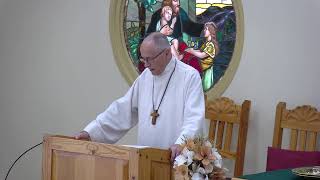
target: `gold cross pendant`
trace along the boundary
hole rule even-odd
[[[150,114],[152,117],[152,124],[155,125],[156,124],[156,120],[159,115],[157,111],[159,110],[152,110],[154,111]]]

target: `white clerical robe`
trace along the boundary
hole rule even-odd
[[[205,112],[204,97],[200,75],[195,69],[173,58],[170,61],[161,75],[156,76],[152,75],[149,69],[145,69],[133,84],[126,94],[121,98],[115,101],[102,113],[93,121],[86,126],[84,130],[88,132],[93,141],[108,143],[114,143],[120,139],[130,129],[138,123],[138,145],[149,146],[159,148],[168,148],[174,144],[180,144],[184,142],[185,137],[193,137],[200,134],[204,125],[204,116]],[[158,107],[161,99],[170,76],[171,72],[174,72],[168,86],[168,87],[158,111],[159,115],[154,126],[152,123],[152,118],[150,115],[153,111],[153,100],[156,110]],[[154,95],[151,94],[154,89]],[[174,69],[176,63],[176,68]]]

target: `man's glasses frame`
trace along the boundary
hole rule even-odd
[[[168,49],[166,48],[164,49],[159,53],[155,56],[151,58],[145,58],[141,56],[139,58],[141,62],[145,63],[149,63],[149,64],[153,62],[155,60],[166,50]]]

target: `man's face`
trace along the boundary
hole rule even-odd
[[[172,0],[172,8],[174,13],[177,14],[179,13],[180,4],[179,0]]]
[[[141,59],[139,59],[143,62],[145,67],[149,69],[153,75],[160,75],[164,70],[169,61],[170,55],[169,56],[170,50],[171,49],[165,49],[160,51],[155,49],[153,44],[148,43],[144,43],[146,44],[142,44],[140,48],[141,55]]]

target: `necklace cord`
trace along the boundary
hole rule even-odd
[[[154,96],[154,77],[153,80],[153,85],[152,96],[153,108],[154,112],[155,110],[158,111],[158,109],[159,109],[165,94],[169,84],[172,76],[175,70],[177,62],[175,62],[175,65],[173,70],[170,75],[169,79],[167,83],[163,94],[162,95],[160,102],[157,109],[155,109]]]

